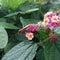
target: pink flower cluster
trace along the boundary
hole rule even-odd
[[[42,23],[44,26],[50,26],[48,27],[52,30],[56,27],[60,27],[60,15],[58,15],[54,12],[48,12],[44,15],[44,19]]]
[[[27,32],[28,31],[33,32],[33,33],[38,31],[39,27],[34,24],[30,24],[27,29],[26,27]]]
[[[39,26],[37,26],[34,24],[29,24],[27,28],[26,27],[26,31],[27,31],[25,35],[28,39],[28,40],[32,40],[34,37],[34,33],[38,31],[39,30]]]
[[[58,15],[54,12],[47,12],[44,16],[44,21],[43,21],[45,25],[46,23],[47,27],[48,25],[49,27],[52,31],[55,27],[60,26],[60,15]]]
[[[40,29],[41,26],[48,27],[48,29],[45,29],[45,31],[48,31],[49,32],[50,30],[54,30],[55,29],[55,27],[60,27],[60,14],[58,15],[55,12],[48,12],[44,15],[44,20],[42,22],[38,22],[38,24],[30,24],[19,30],[19,33],[21,33],[22,31],[26,30],[25,35],[28,38],[28,40],[32,40],[34,38],[34,33],[37,32]],[[55,35],[54,36],[55,36]],[[55,37],[54,38],[55,38]]]

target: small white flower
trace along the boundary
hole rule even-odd
[[[45,18],[49,15],[53,13],[54,12],[48,12],[44,15],[44,19]]]
[[[42,22],[41,21],[37,23],[39,25],[37,26],[42,26]]]
[[[27,40],[32,40],[34,38],[34,34],[30,32],[29,32],[25,34],[27,35],[25,36],[29,39]]]
[[[49,25],[48,24],[50,20],[47,18],[45,18],[43,22],[45,25]]]
[[[58,16],[52,16],[51,21],[54,22],[58,22]]]

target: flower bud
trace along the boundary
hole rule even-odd
[[[49,38],[50,41],[52,42],[56,42],[58,39],[58,35],[56,34],[50,33]]]
[[[44,30],[44,32],[50,32],[51,31],[49,27],[46,27]]]

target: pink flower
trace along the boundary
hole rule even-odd
[[[56,27],[53,26],[48,27],[52,30]]]
[[[52,31],[57,25],[57,24],[58,23],[52,22],[50,24],[49,22],[49,27]]]
[[[26,32],[26,35],[25,36],[29,39],[27,40],[32,40],[34,38],[34,34],[30,32]]]
[[[34,24],[30,24],[26,29],[28,31],[33,32],[37,32],[39,28],[39,27]]]
[[[49,26],[49,27],[52,31],[56,26],[59,27],[60,27],[60,14],[58,15],[54,12],[47,12],[44,16],[44,21],[42,22],[43,26]]]
[[[42,26],[42,22],[41,21],[37,23],[39,25],[37,26]]]
[[[45,18],[43,22],[45,25],[48,25],[50,21],[48,18]]]
[[[56,22],[57,24],[58,20],[58,16],[52,16],[51,21],[52,22]]]
[[[57,25],[57,23],[53,22],[49,23],[49,26],[53,26],[56,27]]]
[[[56,13],[54,12],[52,12],[51,16],[56,16]]]
[[[50,17],[50,15],[54,12],[47,12],[44,16],[44,18],[49,17]]]
[[[49,17],[56,16],[56,13],[54,12],[47,12],[44,16],[44,18]]]

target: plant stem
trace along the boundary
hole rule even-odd
[[[49,38],[46,39],[41,42],[43,43],[47,41],[48,41]]]
[[[47,41],[48,41],[49,38],[46,39],[42,41],[41,40],[37,43],[40,45],[43,45],[41,44]]]

